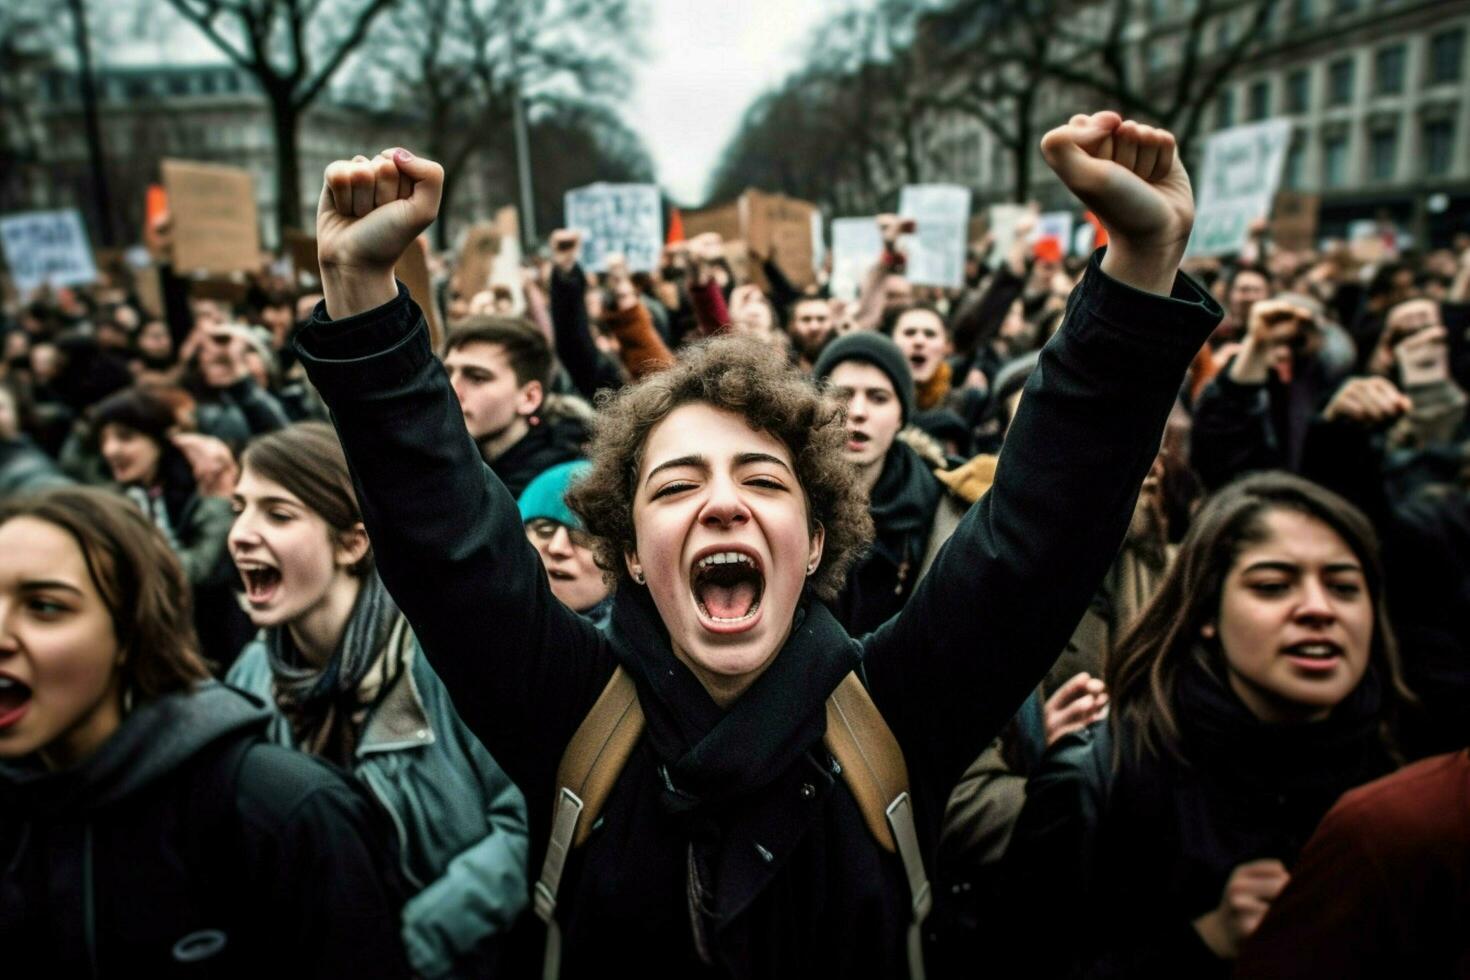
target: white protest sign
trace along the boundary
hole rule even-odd
[[[992,246],[989,256],[989,263],[992,268],[998,268],[1005,260],[1015,242],[1017,226],[1023,217],[1033,213],[1031,206],[1018,204],[993,204],[987,209],[988,225],[992,239]]]
[[[917,230],[908,240],[906,277],[915,284],[957,288],[963,285],[971,196],[969,188],[956,185],[929,184],[905,186],[901,191],[899,214],[916,221]]]
[[[829,286],[831,296],[852,301],[857,298],[863,279],[882,254],[883,244],[875,217],[836,218],[831,222],[832,254],[832,270]]]
[[[1055,238],[1062,255],[1067,256],[1073,244],[1074,220],[1072,213],[1068,211],[1043,212],[1037,217],[1035,239]]]
[[[1280,181],[1292,130],[1290,120],[1279,119],[1222,130],[1210,136],[1206,143],[1200,182],[1198,186],[1195,224],[1186,255],[1191,256],[1217,256],[1239,251],[1247,241],[1251,220],[1268,217]]]
[[[59,287],[94,282],[97,277],[91,247],[77,210],[22,212],[0,217],[0,238],[11,277],[19,293],[23,296],[44,285]]]
[[[826,249],[823,234],[823,220],[821,212],[817,210],[813,210],[810,215],[813,252],[812,263],[814,270],[820,270],[826,259]]]
[[[566,227],[583,232],[583,260],[587,267],[599,272],[605,271],[608,255],[623,254],[630,271],[649,271],[656,267],[663,244],[662,219],[659,191],[655,185],[597,183],[569,191],[565,195]]]

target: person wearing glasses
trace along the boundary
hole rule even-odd
[[[583,459],[550,467],[532,480],[517,501],[528,539],[535,548],[545,568],[553,595],[567,607],[600,628],[605,628],[611,618],[612,591],[595,559],[594,542],[579,518],[564,500],[571,483],[590,469],[592,465]]]

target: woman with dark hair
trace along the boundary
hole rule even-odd
[[[255,440],[246,451],[232,505],[235,515],[228,545],[246,589],[250,616],[261,632],[230,670],[228,682],[275,704],[269,737],[351,770],[394,818],[402,878],[418,892],[403,908],[402,934],[412,968],[423,977],[484,977],[501,951],[500,942],[527,902],[527,839],[524,798],[460,720],[403,617],[378,578],[342,450],[330,427],[322,423],[301,423]]]
[[[546,856],[536,907],[549,928],[548,972],[579,977],[621,968],[664,977],[893,977],[922,971],[918,925],[930,901],[918,856],[932,851],[947,791],[1047,669],[1115,554],[1188,362],[1219,316],[1219,308],[1177,269],[1192,222],[1192,193],[1169,134],[1104,113],[1076,117],[1042,141],[1051,166],[1109,226],[1112,246],[1095,257],[1014,424],[989,494],[966,515],[901,613],[862,639],[850,638],[826,607],[871,531],[858,479],[846,457],[841,405],[798,374],[778,351],[739,337],[706,342],[602,405],[590,457],[594,468],[569,501],[594,537],[601,564],[617,583],[610,629],[603,632],[556,601],[508,492],[480,461],[415,304],[394,282],[394,261],[436,215],[444,171],[400,149],[329,166],[319,209],[317,238],[326,298],[296,344],[338,427],[383,576],[466,721],[527,794],[534,861]],[[827,749],[829,699],[838,688],[862,693],[906,757],[905,790],[875,816],[848,780],[864,775]],[[596,817],[579,826],[586,799],[558,775],[563,755],[608,686],[632,691],[644,722]]]
[[[385,845],[373,804],[327,766],[260,740],[269,716],[258,703],[209,679],[195,642],[182,567],[156,528],[121,497],[99,489],[64,489],[0,503],[0,940],[7,976],[201,976],[257,978],[279,972],[313,975],[405,976],[407,970],[392,924],[397,909],[375,860]]]
[[[227,498],[202,491],[192,466],[174,439],[179,427],[179,412],[172,394],[185,395],[177,389],[134,386],[105,399],[91,412],[90,431],[98,451],[122,491],[154,522],[179,558],[194,596],[195,622],[203,652],[209,660],[226,668],[248,637],[248,625],[235,602],[225,544],[231,517]]]
[[[1014,926],[1030,966],[1045,976],[1222,976],[1287,879],[1289,867],[1321,818],[1344,791],[1387,773],[1396,763],[1388,728],[1404,691],[1386,610],[1377,538],[1367,519],[1342,497],[1285,472],[1249,476],[1225,488],[1201,509],[1155,598],[1112,654],[1104,671],[1112,712],[1109,722],[1057,740],[1028,782],[1025,803],[1007,855],[1016,910],[1031,908],[1025,900],[1061,887],[1076,896],[1072,921],[1018,919]]]

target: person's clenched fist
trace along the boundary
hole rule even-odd
[[[1088,115],[1074,115],[1067,124],[1049,131],[1040,142],[1044,159],[1066,186],[1096,215],[1109,234],[1109,257],[1117,253],[1123,278],[1142,288],[1170,287],[1194,222],[1194,202],[1190,180],[1177,153],[1173,135],[1165,130],[1124,119],[1114,111],[1103,111]]]
[[[396,296],[392,269],[405,250],[437,217],[445,177],[441,166],[401,148],[389,148],[370,160],[362,155],[327,166],[317,216],[317,246],[329,316],[335,319],[379,306]]]

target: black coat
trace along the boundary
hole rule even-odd
[[[407,976],[393,889],[384,885],[378,864],[392,865],[376,811],[337,771],[302,754],[260,741],[269,714],[254,700],[215,682],[193,693],[170,695],[139,706],[93,756],[71,770],[48,772],[32,759],[0,764],[0,940],[6,977],[216,977],[255,980],[269,976]]]
[[[1229,967],[1209,950],[1191,923],[1216,907],[1233,869],[1246,862],[1274,857],[1290,868],[1314,829],[1341,793],[1389,772],[1393,764],[1381,737],[1380,686],[1372,672],[1326,721],[1292,727],[1259,722],[1220,679],[1202,666],[1183,666],[1174,710],[1181,728],[1180,759],[1169,753],[1138,755],[1126,724],[1115,735],[1105,722],[1056,741],[1028,780],[1024,804],[1005,857],[1009,906],[997,932],[1007,942],[999,957],[1039,976],[1105,978],[1225,977]],[[1041,918],[1034,914],[1037,902],[1065,893],[1065,910]]]
[[[489,463],[490,468],[501,481],[513,497],[517,497],[534,478],[551,467],[580,458],[582,453],[581,447],[587,436],[585,426],[575,418],[542,415],[524,436]]]
[[[822,605],[810,602],[772,665],[726,714],[717,709],[692,674],[673,655],[646,589],[620,589],[610,632],[600,632],[556,602],[508,493],[479,461],[418,309],[407,297],[337,324],[320,307],[298,342],[301,358],[329,406],[348,457],[381,573],[466,722],[527,794],[534,867],[544,857],[560,755],[618,663],[633,673],[649,727],[604,807],[602,824],[569,863],[556,913],[564,931],[564,978],[629,967],[649,976],[901,977],[910,900],[898,861],[874,844],[855,802],[821,747],[823,701],[845,673],[861,665],[875,701],[906,753],[921,842],[931,852],[949,788],[1047,670],[1116,553],[1186,366],[1221,314],[1206,292],[1182,276],[1169,300],[1113,283],[1094,265],[1072,299],[1068,322],[1045,352],[1001,460],[993,489],[966,517],[899,615],[862,641],[850,639]],[[697,880],[705,913],[691,916],[690,887]]]

